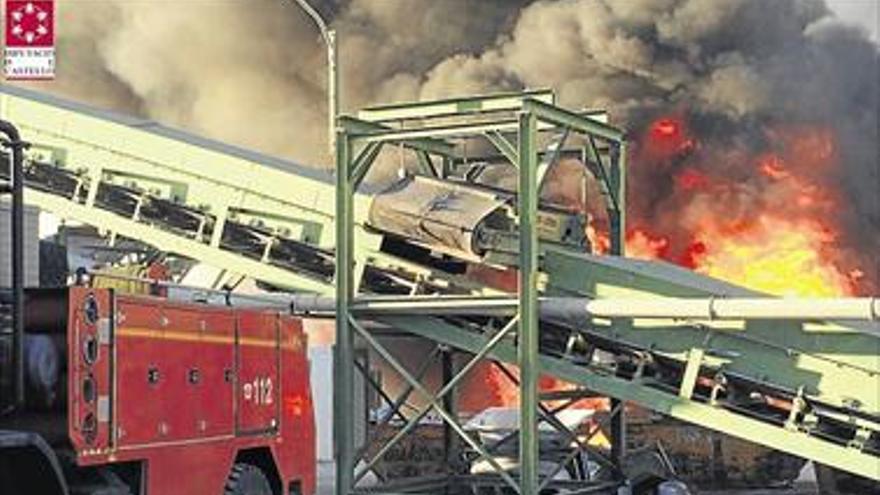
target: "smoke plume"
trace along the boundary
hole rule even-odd
[[[878,48],[863,31],[835,20],[822,0],[442,0],[327,0],[314,3],[340,33],[344,109],[354,109],[363,104],[530,87],[554,87],[564,105],[579,108],[607,108],[615,123],[630,130],[630,240],[637,249],[715,274],[715,266],[746,278],[744,260],[758,261],[769,238],[785,238],[790,244],[768,245],[792,253],[813,247],[789,267],[795,272],[831,269],[832,275],[816,281],[851,294],[876,290],[880,279],[880,176],[878,169]],[[156,2],[59,0],[58,81],[41,84],[47,90],[320,166],[327,166],[324,53],[314,26],[292,3],[279,0]],[[718,239],[730,239],[736,249],[724,246]]]

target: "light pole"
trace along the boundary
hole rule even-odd
[[[336,34],[334,29],[328,29],[327,24],[318,12],[305,0],[294,0],[298,5],[310,16],[317,26],[326,45],[327,49],[328,83],[328,141],[330,157],[334,159],[336,151],[336,121],[339,104],[338,89],[337,53],[336,46]]]
[[[347,415],[353,414],[342,406],[349,403],[350,397],[341,397],[340,387],[350,391],[350,386],[339,387],[341,382],[353,383],[353,377],[341,378],[334,372],[333,383],[333,429],[336,463],[336,483],[335,494],[340,495],[347,495],[353,485],[354,463],[354,452],[352,447],[354,431],[354,424]],[[339,103],[336,39],[334,30],[328,29],[327,24],[318,11],[313,8],[306,0],[294,0],[309,15],[317,26],[326,45],[327,50],[328,92],[328,137],[329,155],[331,163],[336,163],[336,125]],[[334,347],[334,361],[338,362],[341,353],[339,341]],[[334,370],[339,369],[338,365],[334,363]],[[337,337],[339,332],[337,325]]]

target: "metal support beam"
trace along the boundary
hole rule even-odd
[[[560,132],[552,137],[546,148],[546,151],[537,167],[537,189],[539,192],[543,190],[543,185],[547,175],[552,168],[557,164],[561,155],[561,151],[565,144],[570,132],[570,128],[565,128]]]
[[[594,164],[602,192],[606,197],[606,208],[609,212],[609,217],[620,211],[618,194],[619,190],[616,184],[611,178],[612,172],[603,159],[595,139],[591,136],[588,136],[587,143],[585,150],[587,154],[587,158]],[[608,160],[613,163],[615,159],[612,153]]]
[[[615,476],[618,476],[619,470],[619,466],[615,464],[613,460],[606,457],[597,449],[589,445],[589,442],[606,427],[611,418],[612,418],[620,412],[612,408],[608,416],[602,419],[588,434],[586,438],[582,439],[576,438],[576,443],[578,447],[572,451],[577,453],[585,452],[605,467],[610,469]],[[555,470],[545,478],[538,490],[542,490],[551,484],[555,476],[564,466],[564,462],[558,464]],[[589,480],[592,478],[588,470],[584,476]]]
[[[402,421],[407,421],[407,419],[400,410],[400,405],[388,395],[379,382],[374,379],[370,374],[368,367],[360,361],[356,360],[354,363],[356,369],[361,375],[368,385],[378,394],[379,398],[389,406],[389,412],[391,416],[396,416]]]
[[[507,434],[494,443],[488,446],[488,450],[491,452],[497,451],[502,446],[511,441],[519,436],[519,431],[514,431]],[[563,404],[552,409],[550,409],[550,414],[556,414],[567,409],[577,401],[571,398]],[[503,364],[497,360],[493,360],[493,365],[497,366]],[[519,387],[520,381],[515,379],[516,386]],[[544,420],[539,417],[539,424]]]
[[[369,122],[388,122],[409,119],[424,119],[466,114],[474,114],[490,112],[517,111],[521,109],[525,98],[538,100],[552,105],[556,99],[551,89],[540,89],[521,92],[499,93],[489,95],[469,97],[385,105],[368,107],[358,112],[358,118]]]
[[[537,119],[533,112],[526,111],[519,114],[519,189],[518,206],[520,249],[519,278],[519,302],[518,361],[521,376],[520,393],[520,494],[534,494],[538,492],[539,480],[539,450],[537,406],[538,402],[538,383],[540,372],[538,359],[539,345],[538,281],[538,227],[536,223],[539,194],[537,180],[537,151],[536,147]]]
[[[426,152],[422,151],[416,151],[417,162],[420,170],[426,176],[438,178],[439,174],[434,165],[430,154]]]
[[[439,139],[434,139],[423,135],[419,137],[407,138],[395,140],[403,143],[404,146],[411,149],[423,151],[444,156],[451,156],[454,152],[454,148],[451,144]],[[362,120],[345,115],[339,115],[337,121],[352,135],[358,135],[381,134],[396,131],[387,126]]]
[[[362,132],[356,132],[352,134],[357,143],[383,142],[404,143],[409,144],[434,137],[451,138],[466,138],[491,132],[515,132],[519,129],[518,119],[511,118],[487,122],[462,122],[445,125],[436,125],[419,128],[388,129],[372,131],[366,129]],[[538,127],[542,130],[552,129],[555,125],[546,123],[539,123]]]
[[[573,405],[578,401],[572,400],[561,406],[551,410],[539,400],[537,404],[539,418],[537,423],[545,422],[557,431],[566,437],[566,441],[575,446],[575,452],[584,452],[590,455],[605,467],[614,472],[618,471],[612,460],[607,458],[598,450],[588,445],[589,440],[598,432],[608,418],[603,420],[587,439],[582,440],[555,416]],[[496,360],[493,363],[511,383],[518,387],[522,382],[502,363]],[[543,490],[552,480],[554,473],[542,481],[538,491]],[[612,409],[610,417],[620,412]]]
[[[351,179],[353,183],[353,188],[357,189],[358,185],[362,182],[375,160],[378,156],[382,149],[382,143],[370,143],[358,154],[352,166]]]
[[[354,217],[352,201],[354,190],[351,178],[350,155],[350,140],[345,132],[338,132],[336,142],[337,162],[336,179],[336,242],[335,271],[336,293],[336,337],[334,363],[335,374],[334,393],[334,436],[337,468],[336,487],[336,495],[348,495],[353,487],[355,430],[352,400],[354,396],[354,335],[349,324],[349,306],[354,294],[353,257]]]
[[[614,202],[613,206],[608,206],[611,245],[609,254],[621,257],[625,255],[625,214],[626,202],[625,168],[626,148],[621,134],[612,146],[609,158],[609,186]],[[613,398],[611,402],[612,410],[618,412],[611,415],[611,456],[617,463],[621,462],[626,454],[626,414],[625,404],[617,398]]]
[[[627,145],[626,141],[620,141],[616,146],[612,145],[610,160],[610,182],[611,190],[615,199],[615,209],[612,221],[613,229],[611,233],[611,254],[616,256],[625,257],[626,210],[626,171]]]
[[[497,131],[489,131],[484,134],[487,139],[512,165],[518,165],[519,161],[518,153],[516,147],[501,133]]]
[[[445,345],[441,351],[442,381],[444,387],[451,387],[450,392],[443,396],[442,401],[443,407],[454,416],[458,418],[458,410],[456,398],[456,392],[454,380],[456,373],[455,374],[454,351],[449,347]],[[445,459],[447,465],[451,466],[455,464],[458,458],[459,449],[457,439],[450,425],[444,423],[444,428],[443,439]]]
[[[558,126],[567,127],[585,134],[593,135],[611,141],[620,141],[624,139],[624,133],[617,128],[580,114],[534,99],[529,99],[524,102],[523,107],[524,111],[533,113],[539,119]]]
[[[699,375],[700,368],[705,352],[702,348],[692,348],[688,354],[687,362],[679,390],[679,396],[685,399],[690,399],[696,386]]]

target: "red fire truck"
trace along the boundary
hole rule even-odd
[[[111,289],[72,287],[59,289],[29,289],[24,293],[23,330],[25,404],[15,408],[6,392],[0,422],[0,493],[5,495],[56,494],[256,494],[263,495],[314,494],[315,485],[315,442],[306,343],[300,319],[274,311],[173,302],[159,297],[117,294]],[[4,366],[2,381],[10,382],[9,366]]]
[[[11,235],[2,241],[11,243],[11,289],[0,289],[0,495],[175,495],[179,494],[270,495],[309,494],[315,493],[315,433],[305,336],[300,318],[265,309],[173,302],[165,298],[117,293],[114,289],[85,286],[24,290],[23,238],[23,143],[15,126],[0,119],[2,161],[9,161],[11,180],[0,182],[0,195],[12,195]]]

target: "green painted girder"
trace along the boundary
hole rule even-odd
[[[587,388],[594,392],[634,403],[662,414],[801,457],[815,460],[839,469],[880,481],[880,458],[850,446],[839,445],[802,431],[775,425],[720,407],[680,397],[675,391],[669,392],[650,387],[642,383],[591,370],[567,360],[543,354],[538,358],[542,372]],[[406,316],[384,316],[377,319],[388,325],[458,349],[473,353],[479,352],[488,343],[488,337],[435,319]],[[506,340],[495,345],[489,355],[493,358],[510,363],[517,363],[517,348]]]
[[[549,89],[534,90],[519,92],[496,93],[487,95],[452,98],[417,102],[373,106],[360,110],[357,115],[358,119],[374,122],[388,122],[419,118],[432,118],[504,111],[511,112],[522,110],[525,99],[538,100],[552,105],[555,101],[555,96],[553,91]]]
[[[538,399],[538,382],[541,372],[539,357],[540,328],[538,307],[541,243],[545,236],[539,214],[540,186],[545,170],[554,159],[553,146],[560,146],[570,131],[585,132],[606,140],[615,151],[622,148],[622,132],[617,138],[611,135],[613,128],[591,115],[555,113],[553,105],[527,94],[498,96],[493,109],[517,113],[514,119],[497,118],[473,121],[468,118],[487,110],[485,98],[468,99],[463,108],[460,100],[405,104],[377,111],[372,116],[376,121],[392,115],[402,119],[421,119],[417,128],[401,126],[365,132],[363,123],[351,118],[341,120],[339,139],[348,147],[362,146],[365,154],[372,147],[386,143],[407,145],[417,140],[486,137],[519,169],[517,193],[514,201],[518,226],[518,249],[511,249],[504,253],[518,269],[519,279],[515,320],[517,327],[520,405],[519,460],[517,491],[524,494],[537,493],[539,488]],[[348,154],[339,152],[337,166],[337,236],[339,253],[348,253],[350,239],[353,235],[353,216],[349,213],[352,167],[361,178],[372,163],[367,161],[353,165]],[[351,313],[355,299],[347,292],[354,258],[337,260],[337,296],[341,301],[337,313],[337,339],[349,339],[353,329],[359,328]],[[622,254],[623,207],[621,199],[609,208],[613,232],[612,249],[615,254]],[[607,190],[623,191],[623,165],[618,154],[609,157],[609,174],[602,174]],[[539,165],[537,141],[539,131],[562,128],[558,141],[552,141],[548,164]],[[346,494],[351,486],[350,472],[355,468],[346,453],[337,464],[338,475],[343,482],[337,486],[337,494]],[[622,407],[613,416],[613,454],[621,457],[624,445]],[[352,353],[340,351],[335,362],[337,378],[347,376],[352,366]],[[344,453],[351,449],[352,438],[343,423],[336,438],[337,451]],[[364,330],[361,337],[382,355],[383,350]],[[503,133],[516,131],[518,149],[514,149]],[[448,427],[456,428],[456,421],[437,409]],[[497,474],[509,481],[506,473],[491,461]],[[451,123],[436,123],[437,116],[450,117]],[[475,351],[476,356],[488,353],[491,345]],[[614,184],[608,182],[608,175],[614,176]],[[471,446],[484,455],[479,445]],[[347,380],[341,380],[345,387],[351,386]],[[386,360],[393,365],[394,359],[386,356]],[[406,427],[395,439],[406,433]],[[404,307],[404,312],[416,309]]]
[[[354,331],[349,324],[349,305],[359,289],[355,272],[355,241],[353,200],[355,185],[352,176],[351,158],[352,150],[351,141],[345,133],[340,131],[336,137],[337,172],[335,194],[335,223],[336,233],[335,284],[336,310],[335,314],[336,340],[334,347],[334,394],[333,429],[335,442],[336,478],[336,494],[345,495],[354,486],[355,448],[355,423],[353,411],[355,394],[354,375]]]
[[[616,341],[631,343],[684,362],[691,349],[702,349],[708,352],[704,365],[791,391],[802,389],[806,397],[829,405],[846,408],[880,417],[880,335],[867,332],[878,327],[876,323],[790,322],[782,321],[706,322],[623,319],[615,322],[595,321],[592,330]],[[753,296],[757,293],[665,263],[598,256],[548,248],[543,257],[542,268],[547,275],[546,294],[551,296],[616,297],[632,298],[635,305],[640,298],[662,297]],[[873,428],[880,432],[880,423]]]
[[[416,137],[409,139],[403,139],[399,140],[405,147],[416,150],[443,156],[450,156],[454,151],[454,147],[450,144],[443,140],[429,137]],[[370,121],[360,119],[345,115],[340,115],[337,119],[338,123],[352,132],[365,135],[373,133],[381,133],[392,129],[385,125]]]
[[[538,305],[539,247],[538,204],[540,193],[539,189],[537,145],[537,129],[538,121],[534,113],[522,112],[519,116],[518,148],[519,192],[517,203],[519,224],[519,258],[518,329],[517,364],[520,370],[520,425],[519,440],[520,494],[538,493],[540,483],[538,466],[540,457],[538,433],[538,383],[540,375],[539,350],[539,318]]]

